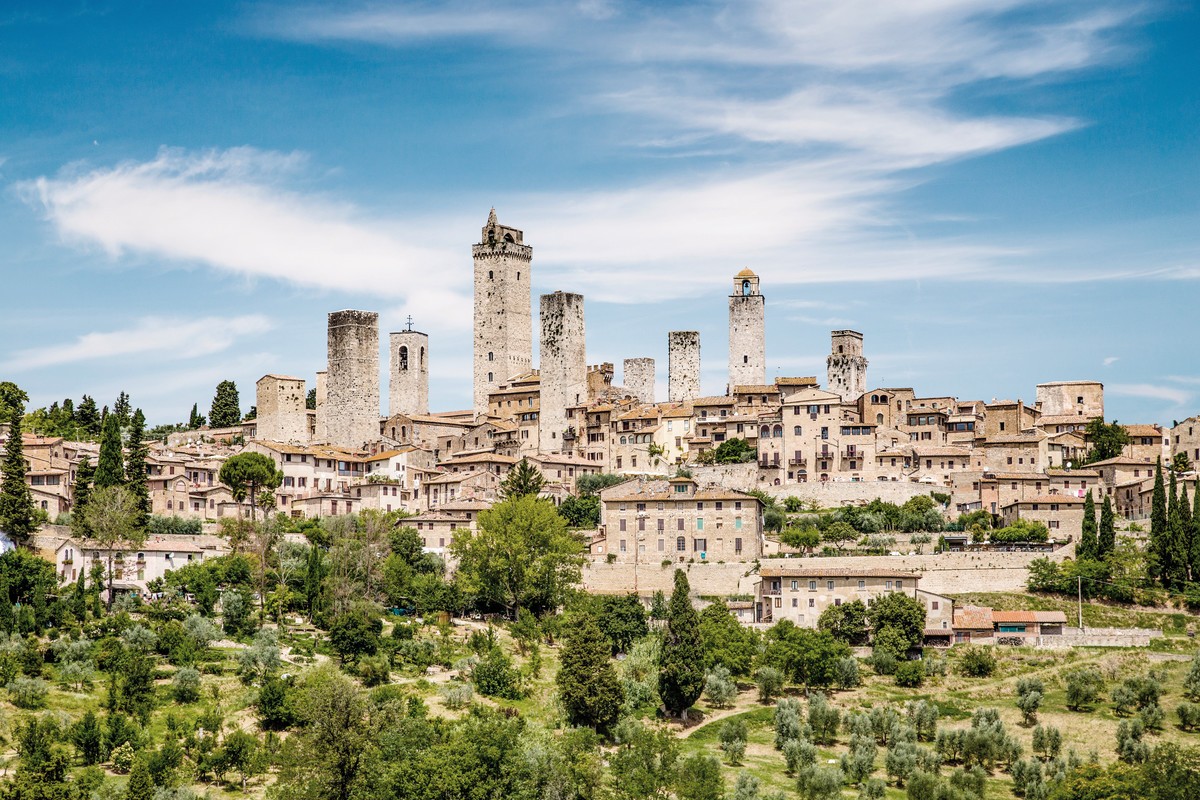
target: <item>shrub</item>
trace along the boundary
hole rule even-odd
[[[722,665],[717,665],[708,673],[705,683],[704,694],[712,705],[719,708],[729,707],[737,697],[737,685],[731,680],[729,670]]]
[[[843,689],[849,689],[859,686],[861,682],[858,661],[852,657],[843,657],[838,660],[835,666],[835,673],[834,682],[837,687]]]
[[[33,678],[22,676],[14,679],[7,687],[13,704],[22,709],[29,710],[36,710],[44,707],[48,693],[48,684],[41,678]]]
[[[470,703],[473,697],[473,691],[470,685],[463,683],[450,683],[442,686],[441,693],[447,707],[453,710],[457,710],[463,708]]]
[[[988,677],[994,673],[997,663],[994,655],[988,648],[969,646],[963,652],[960,667],[963,674],[973,677]]]
[[[515,700],[521,697],[519,675],[513,667],[510,658],[498,647],[494,647],[472,669],[472,680],[480,693],[489,696]]]
[[[1180,728],[1191,731],[1200,728],[1200,704],[1184,701],[1178,705],[1176,711],[1180,721]]]
[[[776,733],[775,740],[775,748],[782,749],[787,740],[806,739],[811,738],[811,730],[803,721],[801,717],[801,707],[799,701],[791,698],[786,698],[779,701],[775,709],[774,724]]]
[[[898,666],[894,674],[895,684],[900,687],[913,688],[920,687],[923,683],[925,677],[924,666],[922,662],[918,661],[910,661],[902,663]]]
[[[110,760],[115,771],[119,773],[128,773],[132,767],[136,754],[134,749],[129,742],[124,742],[113,750],[110,756]]]
[[[184,667],[176,672],[172,682],[172,694],[175,701],[181,704],[193,703],[200,699],[201,679],[199,671],[190,667]]]
[[[796,774],[800,771],[815,764],[818,757],[818,751],[815,745],[806,740],[790,739],[783,743],[782,750],[788,774]]]
[[[1066,704],[1069,709],[1076,711],[1087,711],[1098,700],[1103,690],[1104,682],[1100,673],[1095,667],[1081,667],[1070,671],[1065,674],[1066,684]]]
[[[357,671],[365,686],[372,687],[387,683],[390,679],[390,663],[386,655],[381,655],[363,657],[358,661]]]
[[[834,744],[841,721],[841,715],[837,708],[829,704],[825,695],[821,693],[815,693],[809,696],[808,705],[808,723],[813,732],[813,739],[816,743],[827,745]]]
[[[768,703],[783,690],[784,674],[778,669],[767,666],[756,671],[755,679],[758,690],[758,698],[760,703]]]

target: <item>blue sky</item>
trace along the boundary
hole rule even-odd
[[[729,279],[744,266],[759,272],[768,303],[767,375],[823,375],[832,327],[863,331],[871,385],[913,386],[919,394],[1032,400],[1036,382],[1066,379],[1102,380],[1110,419],[1167,423],[1200,412],[1197,303],[1200,298],[1200,60],[1198,11],[1184,3],[915,0],[743,0],[739,2],[463,2],[439,3],[9,3],[0,6],[0,376],[20,383],[36,406],[88,392],[104,404],[126,389],[155,423],[184,420],[194,401],[206,408],[219,379],[236,379],[248,409],[255,379],[270,371],[312,378],[323,365],[325,313],[342,307],[378,310],[384,334],[409,316],[431,335],[431,401],[438,410],[470,406],[470,250],[491,206],[534,247],[534,291],[575,290],[587,297],[588,362],[653,355],[665,389],[667,330],[700,329],[705,392],[725,390]]]

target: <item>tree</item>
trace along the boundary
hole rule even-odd
[[[96,488],[120,486],[124,485],[126,479],[123,460],[121,434],[118,420],[115,416],[110,414],[104,419],[101,437],[98,464],[94,478],[94,484]]]
[[[860,599],[838,605],[831,605],[822,612],[818,620],[818,628],[829,632],[837,639],[853,646],[864,645],[868,640],[867,617],[867,609]]]
[[[198,409],[198,404],[194,404],[191,410],[189,418],[188,427],[189,430],[195,430],[205,425],[206,419],[204,415],[199,414]],[[311,391],[315,392],[315,389]]]
[[[145,529],[148,522],[152,508],[148,490],[146,461],[150,453],[144,439],[145,427],[145,418],[142,411],[139,407],[133,413],[131,418],[128,445],[128,455],[125,466],[126,476],[126,484],[134,496],[139,513],[137,524],[138,529]]]
[[[1115,520],[1110,496],[1105,495],[1101,511],[1097,544],[1098,557],[1105,560],[1112,554],[1115,548]]]
[[[1115,420],[1110,424],[1106,424],[1101,416],[1088,421],[1085,430],[1085,437],[1090,445],[1090,449],[1086,458],[1086,463],[1091,463],[1117,457],[1121,455],[1125,446],[1129,444],[1130,438],[1126,429]]]
[[[1081,560],[1095,560],[1098,556],[1097,522],[1092,491],[1089,489],[1085,498],[1081,538],[1076,551],[1076,559]]]
[[[682,762],[675,785],[675,797],[679,800],[724,800],[724,783],[719,762],[714,757],[696,753]],[[748,800],[743,796],[739,796],[736,792],[732,800]]]
[[[1084,666],[1068,671],[1064,676],[1066,680],[1066,706],[1073,711],[1086,711],[1099,699],[1104,687],[1103,677],[1097,668]]]
[[[378,648],[382,629],[382,624],[377,610],[369,603],[360,601],[352,604],[350,608],[336,617],[329,631],[330,641],[343,663],[365,656],[374,655]]]
[[[124,426],[130,423],[131,406],[129,396],[127,392],[121,391],[113,406],[112,413],[118,418],[119,425]]]
[[[714,602],[700,612],[699,619],[701,640],[705,655],[704,667],[708,670],[722,665],[734,676],[745,676],[750,674],[754,658],[757,653],[757,634],[737,621],[723,602]]]
[[[224,380],[217,385],[209,416],[209,423],[211,428],[226,428],[236,426],[240,423],[242,416],[240,409],[238,391],[234,381]]]
[[[598,599],[598,612],[596,623],[611,645],[613,654],[620,653],[628,653],[633,643],[647,635],[649,631],[646,621],[645,609],[636,594],[603,596]]]
[[[589,727],[604,734],[617,722],[624,699],[624,691],[610,660],[610,645],[591,613],[583,613],[575,616],[565,638],[561,658],[561,667],[556,677],[556,684],[570,724]]]
[[[90,496],[94,474],[94,469],[86,455],[78,464],[76,468],[76,476],[72,491],[71,524],[72,532],[77,536],[87,538],[88,532],[85,521],[85,512]]]
[[[283,780],[306,788],[301,796],[339,800],[349,800],[361,786],[362,774],[374,746],[377,725],[369,713],[365,699],[350,679],[330,663],[304,673],[294,694],[296,716],[302,726],[287,740]]]
[[[317,405],[316,396],[316,388],[314,387],[309,389],[306,395],[306,410],[315,410]]]
[[[111,610],[113,600],[114,560],[118,548],[123,545],[129,549],[137,549],[145,540],[145,528],[138,530],[137,523],[140,514],[135,497],[124,486],[105,486],[96,488],[92,493],[84,513],[90,544],[105,553],[107,565],[107,608]]]
[[[94,437],[101,433],[101,418],[95,401],[91,396],[84,394],[74,413],[74,420],[87,435]]]
[[[873,601],[867,614],[876,635],[884,628],[893,628],[899,631],[908,643],[909,649],[918,647],[923,640],[926,616],[925,608],[919,601],[901,592],[894,592],[878,597]]]
[[[1162,471],[1161,458],[1159,458],[1155,470],[1155,478],[1153,487],[1150,526],[1150,536],[1148,549],[1151,557],[1150,569],[1151,575],[1159,579],[1165,586],[1169,586],[1171,578],[1170,551],[1168,543],[1168,519],[1167,498]]]
[[[816,527],[793,528],[785,528],[780,535],[781,542],[791,547],[809,552],[819,544],[821,539],[821,533]]]
[[[477,531],[461,528],[457,530],[451,544],[451,552],[458,561],[457,575],[465,590],[482,602],[502,605],[515,617],[523,606],[538,611],[557,608],[563,601],[569,588],[580,580],[583,559],[581,541],[567,530],[566,523],[558,514],[552,503],[529,494],[510,497],[479,514]]]
[[[259,756],[259,742],[255,736],[241,729],[237,729],[227,734],[218,755],[218,760],[224,768],[235,771],[239,774],[241,786],[244,793],[248,778],[258,772],[261,768],[261,760]]]
[[[859,538],[859,534],[848,522],[838,521],[829,525],[821,534],[822,541],[832,544],[839,550],[843,549],[846,543],[855,541]]]
[[[30,490],[26,483],[26,464],[23,454],[21,422],[27,395],[11,382],[0,383],[0,409],[7,409],[6,416],[10,419],[3,463],[3,478],[0,484],[0,530],[8,534],[14,541],[23,542],[36,530],[37,526],[34,506]]]
[[[676,569],[674,575],[674,589],[670,600],[666,628],[664,632],[659,662],[659,692],[667,711],[685,719],[687,711],[701,695],[705,682],[704,656],[699,627],[699,617],[690,599],[690,586],[684,571]]]
[[[282,483],[283,475],[281,471],[277,470],[272,459],[263,454],[255,452],[242,452],[226,460],[219,471],[219,481],[229,487],[235,500],[240,502],[248,497],[251,502],[251,518],[255,521],[258,494],[260,489],[275,489]]]
[[[135,759],[123,800],[152,800],[154,793],[154,787],[151,777],[148,764],[146,759],[140,757]]]
[[[744,463],[754,461],[757,454],[757,449],[745,439],[734,437],[723,442],[716,447],[713,452],[713,459],[715,464],[723,464]]]
[[[798,627],[789,620],[782,620],[766,632],[766,647],[761,658],[761,664],[780,669],[792,682],[809,687],[825,687],[833,684],[837,678],[839,660],[850,655],[849,646],[835,639],[828,631],[820,631]]]
[[[624,475],[609,473],[578,475],[575,482],[576,490],[581,497],[595,495],[605,488],[622,483],[629,479]]]
[[[545,480],[541,472],[529,462],[526,458],[522,458],[508,473],[500,485],[499,490],[501,499],[517,498],[527,496],[537,496],[544,488]]]
[[[558,506],[558,512],[567,522],[570,527],[578,529],[594,529],[599,525],[600,515],[600,505],[599,498],[593,494],[588,496],[569,496]]]

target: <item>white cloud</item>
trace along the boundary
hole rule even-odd
[[[1105,357],[1102,362],[1104,367],[1110,366],[1120,360],[1119,357],[1113,356]]]
[[[244,277],[282,280],[319,289],[361,292],[405,300],[408,305],[436,308],[451,320],[468,309],[462,272],[446,269],[461,259],[439,244],[417,217],[402,223],[372,219],[350,205],[292,191],[283,185],[306,165],[305,156],[242,148],[192,153],[163,148],[153,160],[90,169],[74,164],[52,178],[44,177],[17,186],[27,201],[40,208],[65,241],[101,247],[110,257],[140,257],[149,263],[199,264]]]
[[[271,321],[259,314],[230,318],[212,317],[185,319],[165,317],[145,317],[129,328],[114,331],[86,333],[71,342],[19,351],[3,365],[5,369],[20,371],[113,358],[136,356],[165,355],[174,360],[196,358],[221,352],[236,344],[240,337],[265,333],[273,327]]]
[[[1138,384],[1113,384],[1105,387],[1107,391],[1117,395],[1161,400],[1170,402],[1177,406],[1183,406],[1189,402],[1193,393],[1188,391],[1177,388],[1143,383]]]

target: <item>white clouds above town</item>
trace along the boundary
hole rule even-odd
[[[1184,407],[1192,398],[1194,393],[1182,388],[1145,383],[1129,384],[1116,384],[1105,385],[1106,392],[1116,395],[1165,401],[1171,403],[1176,407]]]
[[[2,365],[4,369],[16,372],[116,358],[156,356],[168,356],[173,360],[187,360],[215,354],[229,349],[242,337],[266,333],[272,329],[273,323],[261,315],[246,315],[234,317],[206,317],[191,319],[164,317],[144,317],[130,327],[118,330],[86,333],[72,341],[18,351]]]

